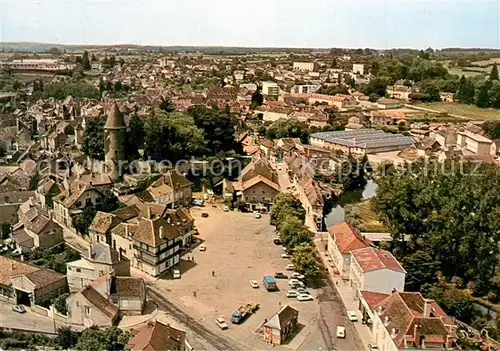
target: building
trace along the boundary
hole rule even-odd
[[[288,305],[286,305],[279,310],[276,314],[264,323],[264,341],[268,344],[277,345],[281,345],[288,338],[292,335],[296,328],[298,323],[298,310]]]
[[[338,150],[347,153],[360,155],[403,150],[414,144],[412,138],[397,134],[387,133],[381,130],[369,129],[360,129],[360,130],[325,132],[314,133],[310,135],[310,144],[333,150]]]
[[[375,305],[374,312],[374,318],[372,330],[373,339],[379,350],[390,351],[394,351],[408,349],[418,349],[451,350],[456,339],[456,327],[451,319],[434,300],[425,299],[419,292],[395,292],[379,303]]]
[[[254,154],[251,162],[242,170],[239,178],[235,181],[231,181],[224,179],[222,183],[223,192],[225,199],[232,201],[234,207],[245,207],[252,210],[265,209],[269,210],[275,196],[281,191],[277,174],[269,162],[261,152]]]
[[[364,64],[357,64],[353,63],[352,72],[356,74],[363,75],[364,75]]]
[[[341,222],[328,228],[329,235],[328,238],[328,253],[334,264],[338,270],[341,277],[348,280],[350,274],[351,256],[352,251],[369,247],[371,243],[360,235],[354,227],[346,222]]]
[[[372,247],[367,247],[361,249],[355,250],[351,252],[351,259],[349,281],[355,295],[358,296],[360,291],[366,291],[387,294],[397,291],[404,291],[405,278],[406,272],[401,265],[390,252]]]
[[[89,244],[88,252],[85,253],[80,260],[67,263],[67,279],[69,288],[71,292],[79,291],[92,282],[104,275],[111,274],[121,276],[130,276],[130,262],[127,258],[119,256],[119,253],[104,242],[98,242]]]
[[[115,102],[108,113],[108,116],[104,127],[105,133],[105,140],[104,144],[105,148],[105,163],[107,172],[114,182],[121,179],[123,171],[121,169],[122,163],[125,159],[125,145],[126,131],[127,127],[122,113]]]
[[[82,213],[85,208],[89,206],[98,206],[102,203],[104,196],[102,192],[96,189],[91,185],[75,179],[68,187],[65,191],[53,198],[54,212],[54,220],[61,225],[73,231],[77,231],[73,228],[72,217],[77,214]]]
[[[262,95],[267,96],[279,96],[280,94],[280,89],[278,84],[274,82],[269,81],[266,81],[262,82]]]
[[[293,62],[293,69],[294,71],[311,72],[316,71],[317,67],[317,63],[315,62]]]
[[[293,111],[293,108],[286,106],[274,106],[262,105],[255,109],[255,113],[260,117],[261,116],[263,121],[269,122],[273,122],[282,119],[288,119]]]
[[[496,147],[495,143],[491,140],[479,134],[471,132],[467,130],[463,132],[458,132],[457,137],[457,145],[462,148],[463,152],[467,152],[470,154],[484,156],[490,155],[495,156],[496,154]]]
[[[370,112],[371,122],[372,125],[398,125],[402,122],[406,122],[406,117],[405,113],[401,111],[387,110],[379,110]]]
[[[145,350],[152,351],[162,351],[169,350],[184,351],[186,348],[186,332],[174,328],[168,324],[164,324],[156,320],[150,322],[138,329],[132,331],[133,336],[126,346],[125,350],[136,351],[141,351]]]
[[[410,101],[410,96],[413,92],[414,91],[412,87],[410,86],[406,86],[403,81],[398,81],[392,86],[388,86],[386,91],[389,98],[394,99],[402,100],[407,102]]]
[[[385,98],[379,98],[381,99],[377,100],[377,104],[378,108],[385,109],[391,109],[398,108],[402,107],[402,103],[398,100]]]
[[[109,301],[105,297],[95,290],[93,286],[89,285],[84,288],[79,292],[68,297],[67,302],[68,316],[72,323],[82,325],[86,327],[90,327],[94,325],[101,327],[109,327],[115,325],[120,318],[119,309]]]
[[[149,192],[156,203],[168,205],[173,208],[181,206],[185,206],[187,207],[191,205],[192,197],[192,183],[183,175],[176,170],[169,170],[149,186],[147,190]]]
[[[27,306],[40,305],[52,301],[52,299],[67,291],[66,279],[64,275],[48,269],[37,267],[24,262],[0,256],[0,297],[5,300],[15,304],[23,304]]]
[[[452,103],[455,102],[455,94],[453,93],[445,92],[441,92],[439,93],[440,97],[440,100],[443,102],[448,102]]]
[[[300,85],[294,85],[291,89],[291,93],[308,94],[316,93],[321,87],[321,85],[319,84],[302,84]]]

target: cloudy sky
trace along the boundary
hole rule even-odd
[[[403,47],[421,48],[460,47],[481,47],[500,48],[500,0],[426,0],[197,0],[0,0],[0,41],[31,41],[68,44],[112,44],[125,43],[159,45],[185,45],[287,47],[365,47],[380,48]]]

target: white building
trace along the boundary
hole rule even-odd
[[[317,67],[317,66],[316,62],[294,62],[293,65],[293,70],[297,71],[310,72],[315,71]]]
[[[277,83],[276,82],[266,81],[264,82],[262,82],[262,93],[264,96],[269,95],[275,96],[279,96],[280,92],[280,89]]]
[[[338,270],[341,277],[347,279],[349,279],[351,259],[351,251],[364,248],[369,247],[370,242],[359,235],[359,234],[353,226],[345,222],[341,222],[328,228],[329,235],[328,238],[328,252],[333,262]]]
[[[353,64],[353,68],[352,69],[353,73],[361,75],[364,75],[364,64]]]
[[[291,93],[295,93],[306,94],[316,93],[321,87],[321,85],[319,84],[306,84],[302,85],[296,85],[291,88]]]
[[[390,252],[376,248],[370,247],[359,249],[351,252],[350,276],[349,275],[350,285],[357,296],[360,290],[385,294],[389,294],[394,291],[404,291],[405,276],[406,272],[401,265]]]
[[[496,152],[496,147],[495,143],[491,140],[483,136],[469,131],[463,132],[458,132],[457,137],[457,144],[466,151],[475,155],[479,155],[483,156],[490,155],[495,156]]]

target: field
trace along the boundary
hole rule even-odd
[[[415,106],[432,110],[435,112],[441,112],[460,117],[472,120],[500,120],[500,110],[492,108],[479,108],[473,105],[469,105],[457,103],[435,102],[430,103],[424,103],[416,104]]]
[[[374,233],[389,232],[380,221],[377,215],[373,209],[370,200],[366,200],[359,203],[351,205],[356,218],[359,221],[359,225],[363,232],[370,232]]]
[[[488,60],[478,61],[472,62],[472,64],[482,66],[489,66],[495,64],[493,63],[500,64],[500,58],[492,58]]]

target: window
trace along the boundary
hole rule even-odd
[[[121,307],[126,309],[127,308],[129,307],[129,302],[128,300],[124,300],[122,301],[122,305]]]
[[[82,269],[78,268],[75,270],[79,273],[82,271],[80,270]]]
[[[129,244],[129,248],[131,251],[132,247],[132,244]]]
[[[79,201],[77,202],[76,203],[76,207],[80,207],[81,206],[81,202]]]
[[[70,272],[72,270],[71,267],[72,266],[68,266],[67,268]]]
[[[84,308],[85,315],[90,315],[90,307],[86,306]]]
[[[265,194],[265,190],[264,191],[263,189],[262,194]]]

